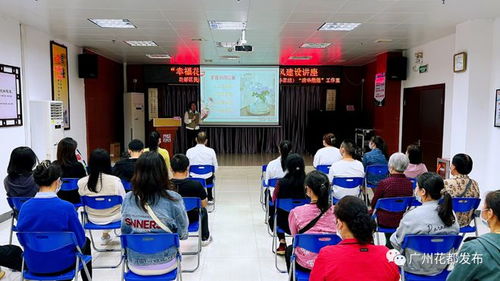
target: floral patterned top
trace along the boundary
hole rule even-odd
[[[479,198],[480,194],[478,184],[475,180],[471,179],[466,175],[459,175],[453,178],[447,179],[444,181],[445,187],[445,191],[449,193],[453,197],[466,197]],[[469,212],[464,212],[456,213],[457,217],[460,227],[463,227],[469,225],[472,219],[473,210]],[[470,187],[466,191],[466,187],[470,181]]]

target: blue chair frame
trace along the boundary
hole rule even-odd
[[[402,244],[402,254],[405,255],[406,249],[411,249],[423,254],[432,254],[456,252],[460,247],[463,237],[459,235],[406,235]],[[434,281],[445,281],[449,273],[447,269],[443,270],[440,274],[433,276],[426,276],[409,273],[404,271],[404,265],[401,269],[401,280],[404,281],[421,281],[425,280]]]
[[[145,233],[141,234],[128,234],[120,236],[123,252],[122,280],[133,281],[155,281],[178,280],[182,280],[182,270],[181,263],[180,244],[178,234],[174,233]],[[164,251],[171,247],[176,247],[177,251],[176,257],[177,263],[177,269],[171,272],[161,275],[145,276],[137,275],[128,269],[128,259],[127,254],[129,249],[137,253],[144,254],[152,254]]]
[[[9,245],[12,245],[13,233],[13,232],[17,232],[17,228],[14,223],[14,220],[17,220],[17,217],[22,206],[25,202],[31,199],[31,197],[7,197],[7,201],[9,205],[12,210],[11,217],[11,223],[9,239]]]
[[[24,249],[22,265],[22,280],[70,280],[74,278],[78,281],[78,272],[83,269],[88,279],[91,280],[89,272],[86,266],[82,266],[91,261],[92,257],[89,255],[83,255],[75,236],[74,232],[19,232],[17,234],[19,242]],[[64,248],[71,247],[72,245],[75,249],[75,269],[70,271],[53,276],[39,275],[30,271],[30,265],[26,271],[25,263],[30,264],[38,264],[42,262],[48,266],[51,265],[59,265],[58,261],[53,259],[61,258],[64,259],[69,257],[63,255],[62,257],[58,256],[57,252]],[[25,261],[30,252],[35,253],[37,257],[32,262],[31,260]],[[55,268],[53,272],[59,272],[65,269]],[[45,253],[47,257],[40,255]],[[42,257],[46,262],[41,261]],[[49,264],[47,261],[49,259]]]
[[[470,233],[474,232],[476,236],[478,236],[476,216],[474,211],[478,208],[481,200],[478,198],[458,197],[454,197],[456,198],[452,198],[452,206],[453,210],[455,213],[460,212],[468,212],[472,211],[472,218],[473,226],[469,225],[460,228],[460,233],[464,233],[462,234],[465,235],[465,233]]]
[[[386,228],[378,226],[377,215],[377,210],[381,210],[398,213],[407,211],[411,205],[415,197],[389,197],[387,198],[382,198],[378,200],[374,208],[372,217],[373,217],[377,224],[375,232],[376,239],[377,241],[377,245],[380,245],[379,237],[378,232],[387,233],[394,233],[397,228]]]
[[[296,268],[296,256],[295,252],[296,248],[302,248],[310,252],[317,253],[324,247],[338,244],[342,239],[336,234],[298,234],[294,236],[293,245],[293,250],[292,255],[290,261],[291,267],[290,272],[292,281],[308,281],[311,273],[301,271]]]
[[[361,188],[363,184],[364,180],[364,178],[358,177],[334,177],[332,181],[332,189],[333,191],[333,186],[338,186],[344,188],[360,188],[360,193],[358,194],[358,198],[361,193]],[[340,200],[334,197],[334,193],[332,191],[331,199],[334,205],[335,204]]]
[[[77,185],[79,178],[61,178],[62,183],[60,191],[78,191],[78,185]],[[73,204],[75,208],[76,209],[77,209],[83,206],[81,202],[81,200],[79,203],[75,203]]]
[[[272,247],[272,251],[274,252],[275,260],[275,266],[278,271],[282,273],[288,272],[279,268],[278,263],[278,257],[276,249],[278,242],[277,232],[284,233],[286,232],[277,226],[277,216],[278,210],[282,210],[286,212],[289,212],[296,207],[304,205],[309,203],[311,199],[305,199],[281,198],[277,198],[274,204],[275,205],[274,222],[273,232]]]
[[[195,272],[199,268],[200,262],[200,257],[202,249],[201,242],[202,237],[201,228],[201,199],[196,197],[183,197],[184,204],[187,212],[193,210],[197,209],[199,213],[199,217],[197,222],[190,223],[188,227],[189,237],[197,237],[197,246],[196,251],[184,252],[180,253],[184,256],[187,255],[197,255],[197,261],[196,266],[192,269],[185,269],[181,272],[189,272],[187,273]],[[195,233],[197,234],[190,234]]]
[[[126,192],[132,191],[132,186],[131,182],[128,181],[124,179],[121,179],[122,184]]]
[[[191,165],[189,168],[189,174],[193,173],[199,175],[203,175],[211,173],[214,176],[212,184],[207,184],[205,179],[194,177],[190,177],[193,179],[198,181],[202,184],[204,188],[208,189],[212,189],[212,192],[214,204],[210,210],[207,209],[209,213],[215,211],[215,199],[216,201],[215,194],[215,167],[212,165]]]
[[[330,169],[331,165],[319,165],[315,167],[316,170],[322,172],[327,175],[329,174]]]
[[[265,211],[265,190],[267,185],[265,181],[265,175],[267,171],[267,164],[261,166],[260,189],[260,202],[262,206],[262,207]]]
[[[265,191],[265,215],[264,222],[267,226],[268,222],[269,214],[269,208],[274,205],[271,199],[272,198],[272,194],[270,194],[270,188],[275,188],[278,183],[281,179],[282,178],[270,178],[266,184]],[[268,232],[271,237],[272,237],[272,232],[268,226]]]

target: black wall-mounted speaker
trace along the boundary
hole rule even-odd
[[[407,76],[407,58],[405,57],[399,56],[395,56],[393,57],[388,57],[387,62],[387,66],[386,77],[391,80],[406,80]]]
[[[94,54],[79,54],[78,57],[78,66],[79,78],[97,78],[98,76],[98,56]]]

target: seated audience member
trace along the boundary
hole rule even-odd
[[[444,181],[445,189],[444,191],[451,195],[453,197],[464,197],[479,198],[480,194],[478,184],[475,180],[471,179],[468,175],[472,170],[473,166],[473,162],[470,156],[466,154],[458,154],[453,157],[452,162],[450,168],[450,172],[453,177]],[[473,210],[469,212],[460,212],[456,214],[460,227],[463,227],[469,225],[472,219]]]
[[[355,148],[353,142],[349,140],[342,141],[340,148],[340,152],[343,158],[340,161],[333,163],[330,169],[328,177],[331,183],[334,177],[359,177],[363,178],[365,175],[363,164],[359,161],[354,159],[353,156],[355,153]],[[360,188],[344,188],[337,186],[333,186],[333,196],[338,200],[347,195],[358,196],[360,192]]]
[[[127,192],[122,208],[122,234],[147,233],[177,233],[180,239],[187,239],[188,235],[188,219],[182,198],[179,194],[170,190],[171,183],[168,177],[167,168],[161,155],[153,151],[143,153],[137,161],[134,175],[131,182],[133,187],[132,192]],[[158,275],[165,274],[177,268],[176,257],[176,250],[173,248],[168,248],[164,253],[152,255],[147,255],[137,254],[129,255],[128,264],[131,271],[139,275]]]
[[[406,169],[409,161],[406,155],[402,153],[393,153],[389,159],[388,165],[390,176],[384,180],[380,181],[375,191],[375,193],[371,203],[372,210],[375,208],[376,204],[379,199],[394,197],[409,197],[413,196],[413,190],[411,181],[403,174]],[[401,219],[402,219],[404,213],[395,213],[379,209],[376,214],[377,216],[377,223],[380,227],[391,228],[397,228]],[[388,248],[392,248],[390,241],[390,237],[393,233],[385,233],[386,239],[386,245]]]
[[[79,162],[76,155],[77,143],[75,140],[69,137],[65,137],[58,143],[57,150],[57,158],[56,163],[61,167],[62,171],[61,178],[77,178],[79,179],[88,176],[86,170],[82,163]],[[72,203],[80,203],[80,197],[77,190],[73,190],[71,191],[58,191],[58,197],[64,200],[68,201]]]
[[[298,154],[289,154],[286,160],[286,167],[287,173],[283,178],[279,180],[273,194],[272,199],[274,202],[276,199],[287,198],[302,199],[306,198],[304,189],[305,171],[305,166],[303,158]],[[277,226],[287,233],[290,233],[288,222],[289,213],[282,210],[277,210],[273,207],[270,207],[269,214],[270,216],[269,221],[269,225],[272,229],[274,225],[274,212],[277,211]],[[286,247],[285,233],[278,232],[277,234],[279,241],[279,246],[276,251],[278,255],[285,255]]]
[[[369,214],[365,203],[359,198],[352,196],[344,196],[335,206],[336,226],[337,232],[343,239],[339,244],[322,248],[315,261],[310,277],[309,281],[349,281],[353,280],[360,281],[399,281],[399,269],[393,262],[389,262],[386,256],[388,249],[384,246],[379,246],[373,245],[373,235],[375,228],[375,223]]]
[[[0,246],[0,266],[3,266],[11,269],[17,271],[21,271],[22,263],[22,258],[23,252],[21,248],[17,246],[13,245],[3,245],[5,246]],[[0,279],[4,278],[6,275],[6,273],[0,269]]]
[[[409,159],[409,164],[407,168],[404,173],[408,178],[416,178],[420,175],[428,171],[425,164],[422,161],[422,152],[419,146],[417,145],[409,145],[406,150],[406,154]]]
[[[380,136],[373,136],[370,141],[369,144],[370,151],[364,154],[362,159],[363,165],[365,169],[369,166],[374,165],[387,165],[387,150],[385,142]],[[375,185],[377,185],[379,181],[385,178],[385,175],[381,176],[377,175],[368,175],[367,178],[368,183]]]
[[[78,181],[79,193],[80,196],[102,196],[117,195],[123,197],[125,196],[125,191],[120,179],[118,177],[111,175],[111,161],[108,152],[102,149],[96,149],[91,154],[89,160],[89,176],[84,177]],[[104,225],[121,220],[121,213],[120,206],[115,206],[115,207],[103,210],[97,210],[86,207],[86,211],[88,215],[88,219],[93,223],[99,225]],[[103,231],[101,239],[105,242],[111,241],[110,235],[108,230]]]
[[[7,174],[8,174],[4,180],[4,186],[6,191],[7,197],[32,197],[37,193],[39,188],[34,181],[32,173],[35,166],[38,160],[32,149],[28,147],[17,147],[12,151],[7,170]]]
[[[57,197],[57,192],[60,188],[61,184],[60,178],[62,173],[61,167],[57,164],[47,160],[40,163],[35,169],[33,175],[35,182],[40,188],[39,192],[31,199],[23,204],[19,214],[17,226],[19,232],[73,232],[75,235],[80,248],[85,255],[91,255],[90,240],[85,237],[85,233],[73,204],[70,203]],[[68,259],[60,264],[60,273],[74,270],[75,264],[74,260]],[[67,253],[65,256],[70,256],[74,255],[74,249],[66,249]],[[84,270],[81,270],[81,276],[84,281],[88,280]],[[86,265],[90,274],[92,275],[92,266],[90,262]],[[38,272],[31,268],[29,269],[37,273],[50,275],[51,272]]]
[[[335,141],[335,137],[333,133],[328,133],[323,136],[323,148],[319,149],[314,156],[313,162],[313,166],[316,167],[319,165],[331,165],[336,162],[342,159],[339,149],[334,146]]]
[[[463,257],[467,256],[471,257],[478,256],[482,257],[481,262],[458,262],[448,277],[447,281],[473,281],[477,280],[486,281],[496,281],[500,280],[500,196],[500,190],[496,190],[488,193],[485,200],[481,215],[481,220],[487,223],[491,233],[485,234],[463,244],[458,257]]]
[[[405,236],[410,235],[457,235],[459,231],[459,226],[452,208],[452,200],[450,195],[446,193],[442,197],[441,193],[444,188],[444,183],[442,179],[438,174],[428,172],[419,176],[417,182],[416,195],[423,204],[408,212],[404,215],[396,232],[391,236],[390,240],[394,248],[400,251]],[[414,274],[430,276],[441,273],[447,265],[428,261],[423,254],[416,253],[410,249],[405,250],[407,261],[413,261],[405,264],[404,270]],[[442,203],[438,203],[441,198],[443,198]]]
[[[173,172],[172,182],[176,187],[176,191],[183,197],[196,197],[201,199],[201,220],[202,244],[204,246],[208,245],[212,239],[210,235],[208,224],[208,214],[206,208],[208,204],[206,191],[200,182],[188,179],[188,174],[189,160],[184,154],[175,154],[171,160],[171,165]],[[190,224],[199,220],[199,210],[192,210],[187,213]]]
[[[130,182],[134,172],[135,167],[135,163],[142,153],[144,149],[144,145],[142,141],[137,139],[134,139],[128,143],[128,150],[129,158],[123,159],[119,161],[114,165],[113,170],[113,174],[121,179],[125,180]]]
[[[280,156],[273,160],[268,163],[265,176],[265,181],[267,185],[269,179],[279,178],[283,178],[286,173],[286,160],[292,148],[291,142],[287,140],[284,140],[279,144],[278,149]]]
[[[143,150],[144,152],[153,151],[159,153],[162,157],[166,166],[170,178],[172,171],[171,173],[170,160],[169,153],[167,150],[160,147],[159,146],[161,143],[161,137],[159,133],[155,131],[154,131],[150,133],[148,144],[148,147]]]
[[[197,145],[187,150],[186,155],[189,160],[190,165],[210,165],[214,166],[214,172],[217,172],[218,164],[216,155],[215,150],[206,146],[208,139],[206,133],[202,131],[197,134],[196,139]],[[207,184],[212,184],[214,180],[215,175],[211,173],[208,174],[198,175],[194,173],[190,173],[191,177],[204,178]],[[208,197],[208,202],[213,201],[212,188],[207,189]]]
[[[336,233],[336,228],[334,222],[335,220],[334,209],[330,203],[329,196],[330,184],[326,175],[318,171],[312,171],[305,177],[305,188],[306,196],[311,199],[311,203],[306,205],[300,206],[292,209],[288,217],[289,225],[292,237],[297,234],[326,233]],[[312,269],[316,258],[316,254],[300,248],[295,249],[297,259],[295,264],[296,268],[302,271],[308,272]],[[285,256],[288,270],[290,270],[290,260],[293,250],[293,245],[287,247]]]

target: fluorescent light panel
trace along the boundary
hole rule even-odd
[[[326,48],[332,44],[330,43],[305,43],[303,44],[302,44],[301,48],[307,48],[318,49],[322,49]]]
[[[151,59],[169,59],[172,57],[168,54],[147,54],[146,56]]]
[[[350,31],[362,24],[360,23],[342,23],[326,22],[328,23],[324,23],[319,29],[319,30],[324,31]]]
[[[91,22],[102,28],[136,28],[136,26],[131,23],[128,19],[87,19]]]
[[[246,22],[226,21],[221,21],[209,20],[208,22],[211,29],[214,30],[244,30],[246,27]]]
[[[309,60],[313,57],[309,56],[290,56],[289,59],[292,60]]]
[[[139,41],[130,40],[126,41],[123,41],[127,44],[134,47],[146,47],[159,46],[153,41]]]

